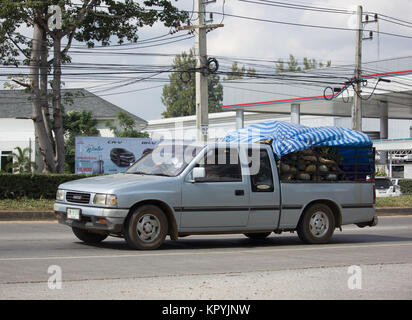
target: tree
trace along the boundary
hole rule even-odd
[[[196,61],[193,48],[188,53],[184,52],[181,54],[176,56],[173,62],[174,71],[169,76],[169,84],[165,85],[163,88],[161,100],[166,109],[161,115],[166,118],[193,115],[196,113],[195,71],[196,65]],[[223,92],[223,88],[220,83],[220,79],[218,75],[213,73],[208,75],[208,109],[210,113],[222,111]],[[190,79],[185,79],[185,78],[189,71],[190,75]]]
[[[317,62],[317,60],[313,58],[309,58],[305,57],[303,59],[303,65],[300,65],[297,59],[291,54],[289,56],[289,61],[287,61],[287,67],[285,67],[285,63],[282,59],[278,59],[278,60],[275,65],[275,73],[290,72],[299,72],[303,70],[303,71],[320,68],[324,67],[325,65],[323,62]],[[326,61],[326,67],[330,67],[332,63],[331,60]]]
[[[114,134],[117,137],[144,138],[149,138],[149,134],[146,132],[141,132],[136,130],[136,123],[135,119],[124,111],[119,111],[117,114],[118,127],[114,125],[112,121],[107,121],[106,124]]]
[[[72,110],[63,115],[63,126],[65,134],[65,143],[66,159],[65,172],[75,173],[75,138],[78,136],[98,136],[99,132],[97,128],[97,120],[93,116],[91,111],[84,110],[80,112]]]
[[[319,69],[320,68],[324,67],[324,63],[322,62],[317,63],[316,59],[309,59],[306,57],[304,57],[303,62],[304,66],[304,70],[316,69],[319,65]],[[326,63],[326,67],[330,67],[331,65],[331,60],[328,60]]]
[[[288,71],[290,72],[294,72],[301,71],[301,69],[298,65],[298,62],[292,54],[289,55],[288,67]]]
[[[187,13],[181,12],[171,4],[171,0],[146,0],[143,5],[131,0],[122,1],[106,0],[85,0],[79,4],[70,0],[40,0],[36,1],[14,0],[2,0],[0,7],[0,64],[20,66],[24,64],[29,65],[29,78],[27,82],[23,82],[17,79],[12,80],[30,91],[32,104],[32,118],[34,122],[36,140],[43,159],[45,172],[63,172],[65,160],[63,122],[61,95],[61,64],[71,62],[68,53],[74,40],[86,42],[89,47],[94,47],[94,41],[99,41],[104,45],[109,45],[112,38],[117,37],[119,45],[126,39],[135,43],[138,38],[137,33],[138,29],[146,25],[152,26],[158,20],[170,27],[186,19]],[[53,68],[53,80],[51,85],[53,93],[52,104],[53,114],[49,114],[47,91],[48,85],[48,74]],[[50,5],[58,5],[62,14],[62,23],[60,28],[52,28],[52,24],[58,24],[57,11],[49,11]],[[21,34],[20,30],[27,26],[32,28],[33,32],[32,40]],[[64,38],[67,43],[63,49],[60,47]],[[53,58],[49,59],[49,51],[53,51]],[[20,57],[25,59],[22,63]]]
[[[277,73],[281,73],[287,71],[285,68],[283,59],[280,58],[276,63],[276,70],[275,72]]]
[[[6,170],[12,170],[13,172],[24,173],[31,173],[33,169],[37,167],[35,163],[31,161],[30,155],[32,151],[29,147],[23,149],[23,150],[19,147],[15,147],[14,150],[18,151],[9,155],[7,159],[13,159],[13,162],[12,162],[8,164],[7,163]]]
[[[239,68],[238,64],[236,61],[232,63],[231,70],[224,79],[226,81],[241,79],[245,77],[249,77],[250,78],[256,75],[256,70],[253,68],[248,68],[246,71],[246,68],[243,64],[242,68]]]

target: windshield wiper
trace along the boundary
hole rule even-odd
[[[162,173],[151,173],[151,175],[162,176],[170,177],[173,175],[170,175]]]
[[[141,171],[138,171],[134,172],[125,172],[128,174],[143,174],[144,175],[148,173],[146,173]]]
[[[173,175],[169,175],[162,173],[150,173],[139,171],[135,171],[137,172],[130,172],[130,174],[139,174],[148,175],[163,176],[171,177]]]

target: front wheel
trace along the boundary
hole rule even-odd
[[[322,204],[316,204],[311,206],[305,211],[301,220],[298,225],[297,232],[299,237],[303,242],[311,244],[322,244],[327,243],[330,239],[334,231],[335,227],[335,219],[333,213],[330,208],[326,205]]]
[[[127,221],[125,227],[125,238],[129,246],[135,249],[148,250],[156,249],[161,246],[165,239],[168,229],[168,222],[166,217],[162,210],[158,207],[153,205],[145,205],[136,209],[131,215]]]
[[[75,227],[72,227],[72,230],[76,237],[82,241],[86,243],[90,243],[92,244],[99,243],[104,240],[108,237],[108,234],[102,233],[95,233],[88,231],[87,230]]]
[[[255,240],[262,240],[267,238],[271,233],[272,232],[265,232],[263,233],[245,233],[244,235],[249,238]]]

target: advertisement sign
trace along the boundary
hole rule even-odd
[[[113,174],[123,172],[131,165],[145,154],[151,151],[155,147],[158,142],[148,138],[127,138],[105,137],[76,137],[75,156],[75,172],[78,174],[104,174],[102,173]]]

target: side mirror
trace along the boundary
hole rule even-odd
[[[195,167],[194,169],[193,167],[192,175],[193,181],[196,181],[198,179],[205,178],[206,176],[206,172],[204,167]]]

